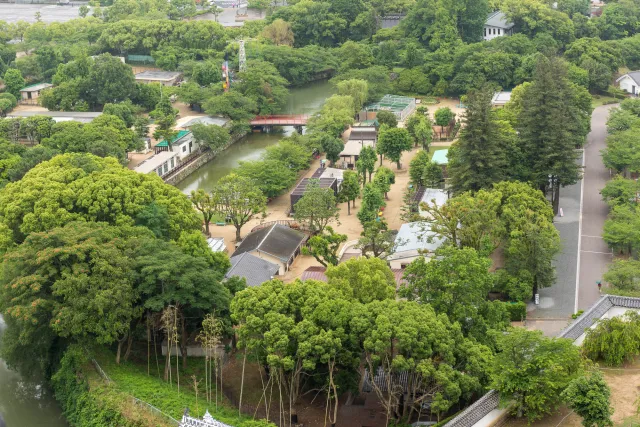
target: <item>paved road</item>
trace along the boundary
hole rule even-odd
[[[578,286],[578,294],[576,299],[577,309],[585,310],[594,303],[600,296],[595,282],[601,279],[612,260],[611,251],[603,241],[602,236],[603,226],[609,211],[608,207],[602,200],[600,192],[610,178],[609,171],[602,162],[600,151],[606,147],[606,122],[611,106],[601,106],[594,110],[591,123],[592,130],[588,136],[587,143],[585,149],[586,158],[584,176],[584,191],[582,213],[582,226]]]
[[[604,223],[608,213],[608,208],[601,198],[600,191],[610,177],[608,169],[603,165],[600,152],[606,145],[606,122],[610,106],[602,106],[594,110],[591,123],[592,129],[588,136],[583,154],[585,166],[583,180],[575,185],[561,189],[560,207],[564,215],[555,217],[554,222],[560,234],[562,249],[555,261],[557,276],[554,286],[540,290],[540,306],[529,305],[529,319],[557,320],[562,324],[567,317],[579,309],[583,310],[595,303],[599,296],[596,280],[601,280],[603,275],[612,259],[612,253],[601,237]]]
[[[580,207],[581,193],[581,181],[576,184],[561,189],[559,205],[563,215],[557,215],[554,220],[554,224],[559,231],[561,242],[561,251],[556,257],[554,262],[556,269],[556,282],[552,287],[540,289],[540,303],[537,307],[529,303],[529,310],[534,310],[527,315],[529,319],[567,319],[574,311],[576,288],[577,259],[579,240]],[[577,163],[582,164],[583,160],[581,156]],[[560,329],[567,324],[563,320]]]

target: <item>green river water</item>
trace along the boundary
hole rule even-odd
[[[216,182],[238,165],[240,161],[258,160],[268,146],[276,144],[284,136],[290,134],[295,130],[291,127],[283,127],[279,132],[267,133],[251,133],[221,153],[214,159],[176,185],[181,190],[188,195],[193,190],[201,188],[207,191],[212,190]],[[326,99],[335,93],[334,87],[327,81],[319,81],[304,86],[291,89],[287,105],[282,114],[311,114],[319,110]]]

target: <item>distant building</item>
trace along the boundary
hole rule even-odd
[[[355,126],[351,128],[348,141],[373,141],[375,145],[377,141],[377,128],[374,126]]]
[[[619,88],[630,94],[636,96],[639,94],[640,80],[640,71],[630,71],[617,79],[615,82],[619,84]]]
[[[230,258],[232,266],[225,276],[226,278],[237,277],[244,278],[248,287],[254,287],[272,279],[279,274],[280,265],[266,260],[250,253],[244,253]]]
[[[345,169],[354,169],[356,161],[357,161],[360,155],[361,150],[366,146],[370,147],[375,149],[376,144],[376,140],[349,140],[344,145],[343,151],[339,154],[340,160],[339,166]]]
[[[419,213],[421,217],[426,217],[427,213],[421,208],[422,203],[426,203],[432,205],[433,202],[439,207],[443,206],[447,201],[449,197],[448,193],[444,190],[440,189],[428,188],[422,188],[421,190],[423,193],[420,202]]]
[[[53,111],[18,111],[7,114],[7,118],[24,118],[36,116],[47,116],[52,118],[55,122],[74,121],[82,123],[89,123],[102,114],[102,112],[75,112]]]
[[[313,266],[307,268],[299,279],[303,281],[308,280],[315,280],[325,282],[329,281],[325,273],[326,271],[326,267],[317,266]],[[399,287],[403,284],[404,280],[403,278],[404,272],[402,269],[390,269],[394,275],[394,277],[397,287]]]
[[[162,151],[150,157],[142,162],[137,166],[133,170],[139,173],[147,174],[152,172],[157,174],[161,178],[165,176],[179,165],[179,159],[177,153],[170,151]]]
[[[246,253],[249,253],[279,266],[279,270],[278,274],[284,274],[289,269],[296,257],[301,254],[301,247],[307,239],[305,234],[280,224],[275,224],[270,226],[257,230],[247,235],[243,240],[234,253],[233,257]]]
[[[320,188],[331,188],[336,196],[337,196],[339,190],[338,185],[338,179],[335,177],[331,178],[303,178],[290,194],[290,212],[293,213],[295,209],[294,207],[297,202],[303,197],[311,180],[314,179],[317,181]]]
[[[36,83],[38,84],[33,84],[20,89],[20,103],[29,104],[37,104],[37,100],[40,95],[42,90],[53,87],[53,85],[49,83]]]
[[[190,155],[199,147],[190,131],[182,130],[172,139],[171,146],[171,151],[177,154],[180,162]],[[169,143],[165,140],[163,140],[154,147],[156,154],[165,151],[169,151]]]
[[[505,91],[501,92],[496,92],[493,96],[491,102],[492,106],[495,107],[503,107],[510,101],[511,97],[511,91]]]
[[[504,13],[499,11],[497,11],[489,14],[484,26],[483,35],[484,40],[487,41],[491,40],[497,37],[505,36],[509,36],[513,34],[513,28],[514,24],[507,21],[507,19]]]
[[[428,257],[443,244],[445,239],[441,236],[431,231],[428,222],[413,222],[402,225],[396,237],[396,248],[394,253],[387,258],[392,269],[403,269],[413,261],[422,256]]]
[[[135,75],[136,82],[145,84],[152,83],[159,83],[165,86],[173,86],[177,84],[182,77],[182,72],[159,71],[151,70],[149,71],[144,71]]]
[[[367,105],[359,115],[359,121],[376,120],[377,112],[382,111],[389,111],[396,115],[398,121],[403,121],[416,110],[416,99],[411,97],[387,94],[379,101],[375,103]]]

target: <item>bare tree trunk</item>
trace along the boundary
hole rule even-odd
[[[118,343],[116,357],[116,364],[120,364],[121,353],[122,347],[126,339],[126,337],[122,338],[124,339],[118,340]]]
[[[130,333],[127,340],[127,346],[124,357],[124,360],[127,361],[130,355],[131,351],[133,338],[133,334]]]
[[[243,394],[244,380],[245,369],[246,359],[247,353],[246,355],[246,346],[244,352],[242,368],[241,381],[241,385],[239,401],[239,406],[238,404],[239,410],[239,417],[241,413],[242,401]]]
[[[350,215],[350,209],[351,211],[350,206],[350,201],[347,201],[348,215]]]
[[[241,241],[241,226],[237,226],[236,224],[236,240],[237,242]]]
[[[181,333],[182,339],[180,345],[182,356],[182,365],[183,369],[187,369],[187,355],[188,351],[187,346],[187,338],[186,323],[185,316],[181,316]]]

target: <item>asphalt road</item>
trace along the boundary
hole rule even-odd
[[[592,129],[588,137],[585,149],[586,158],[584,176],[584,189],[582,213],[582,222],[578,285],[578,294],[576,300],[577,310],[584,310],[591,306],[600,297],[596,282],[602,278],[612,260],[612,252],[602,239],[603,226],[609,211],[608,207],[602,200],[600,192],[610,178],[610,172],[603,164],[600,151],[606,147],[606,122],[610,109],[613,105],[597,107],[593,113],[591,123]]]

